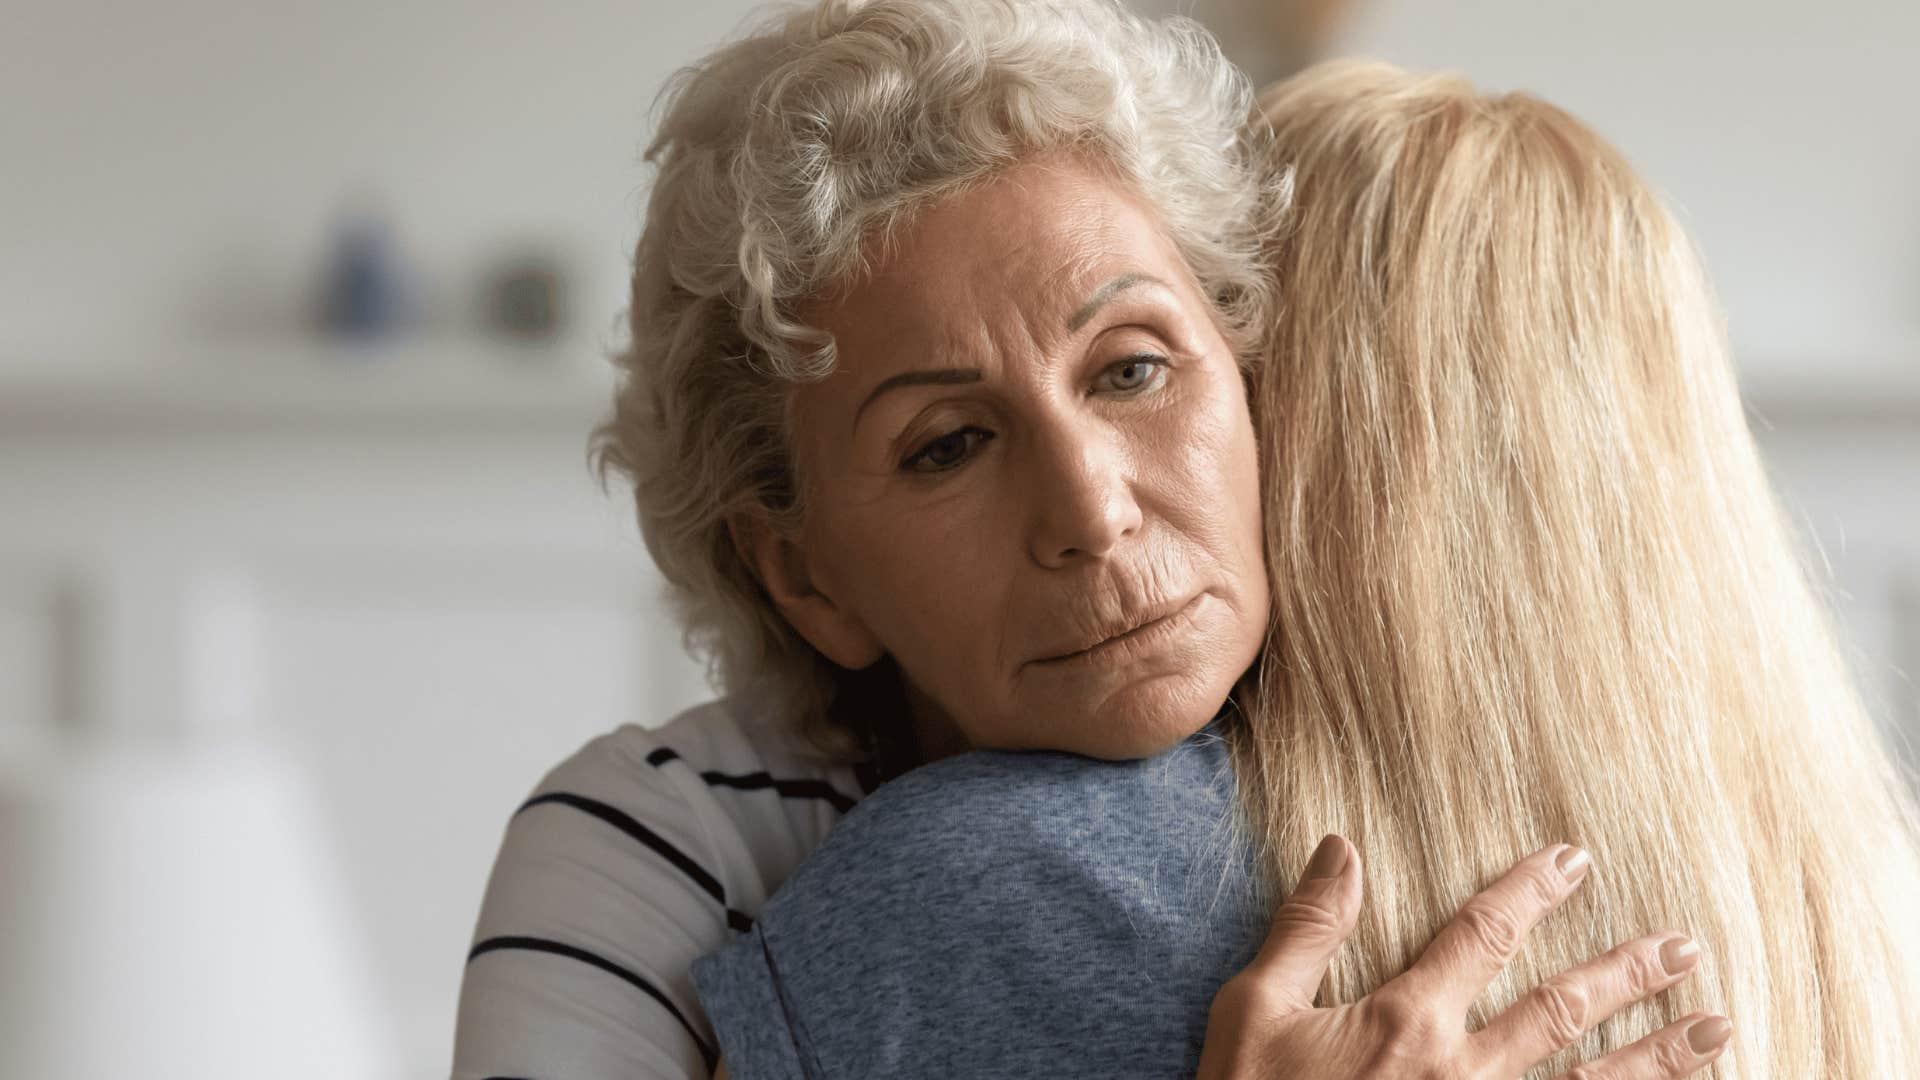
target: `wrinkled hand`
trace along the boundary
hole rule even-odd
[[[1358,854],[1342,836],[1328,836],[1316,851],[1303,880],[1276,914],[1271,932],[1253,962],[1222,986],[1212,1002],[1198,1080],[1425,1080],[1514,1080],[1620,1008],[1679,983],[1697,962],[1698,952],[1685,935],[1671,930],[1630,941],[1545,982],[1473,1034],[1465,1030],[1465,1015],[1473,1002],[1513,958],[1526,934],[1577,887],[1586,872],[1586,854],[1558,843],[1526,857],[1492,886],[1470,899],[1409,969],[1356,1003],[1319,1009],[1312,1002],[1333,955],[1356,926],[1361,897]],[[1694,1074],[1722,1053],[1732,1030],[1723,1017],[1697,1012],[1625,1048],[1562,1074],[1561,1080],[1665,1080]]]

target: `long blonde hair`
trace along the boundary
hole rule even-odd
[[[1685,234],[1616,152],[1568,114],[1523,94],[1483,98],[1456,77],[1417,77],[1382,64],[1335,61],[1267,89],[1259,104],[1294,184],[1291,230],[1271,250],[1281,298],[1254,387],[1274,610],[1271,636],[1229,738],[1247,822],[1274,897],[1285,894],[1323,833],[1342,832],[1361,850],[1366,894],[1358,928],[1331,967],[1321,1002],[1353,1002],[1407,967],[1462,903],[1532,849],[1565,840],[1592,852],[1595,871],[1536,931],[1468,1018],[1472,1031],[1549,977],[1636,936],[1672,927],[1695,936],[1704,958],[1682,985],[1621,1012],[1528,1076],[1545,1077],[1619,1048],[1697,1009],[1725,1013],[1735,1024],[1734,1046],[1710,1071],[1714,1077],[1920,1077],[1920,813],[1855,690],[1812,573],[1771,491],[1745,421],[1715,303]]]

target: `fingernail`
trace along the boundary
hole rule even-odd
[[[1589,853],[1577,846],[1569,845],[1556,858],[1556,864],[1570,882],[1577,882],[1585,875],[1591,861]]]
[[[1712,1051],[1724,1043],[1730,1035],[1731,1029],[1730,1021],[1720,1017],[1712,1017],[1695,1023],[1686,1030],[1689,1044],[1695,1053],[1703,1054]]]
[[[1338,842],[1332,834],[1324,838],[1316,849],[1305,871],[1304,879],[1308,881],[1330,879],[1337,877],[1346,865],[1346,856],[1345,845]]]
[[[1663,944],[1660,951],[1661,961],[1667,973],[1671,975],[1677,975],[1691,968],[1697,959],[1700,951],[1698,945],[1690,939],[1682,937],[1670,940]]]

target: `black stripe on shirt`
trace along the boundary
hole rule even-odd
[[[621,810],[603,802],[568,792],[554,792],[530,798],[515,811],[516,815],[536,806],[549,803],[563,804],[582,811],[615,827],[668,860],[724,906],[726,901],[722,885],[716,877],[657,834]]]
[[[843,815],[855,805],[856,801],[840,792],[825,781],[817,779],[776,779],[764,771],[735,775],[724,774],[717,771],[702,771],[698,774],[710,786],[721,786],[744,790],[772,789],[783,798],[816,798],[825,800]],[[673,760],[684,760],[672,748],[662,747],[651,752],[646,760],[656,767]]]
[[[538,805],[551,803],[572,807],[612,825],[669,861],[722,906],[729,928],[736,931],[746,931],[754,925],[751,916],[731,907],[727,902],[722,884],[715,876],[656,833],[619,809],[603,802],[568,792],[556,792],[533,797],[519,807],[516,814]]]
[[[710,1073],[718,1066],[718,1052],[701,1038],[683,1013],[664,993],[638,974],[583,948],[541,938],[518,936],[501,936],[487,939],[474,946],[468,955],[468,963],[485,953],[502,950],[523,950],[548,953],[580,961],[620,978],[654,998],[676,1018],[696,1044]]]

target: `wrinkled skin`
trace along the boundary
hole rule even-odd
[[[809,505],[800,536],[780,536],[750,521],[734,524],[782,614],[821,653],[849,669],[892,656],[904,674],[920,739],[930,758],[969,748],[1066,750],[1109,760],[1154,756],[1207,724],[1257,655],[1268,618],[1255,443],[1242,376],[1212,308],[1152,209],[1117,183],[1070,157],[1028,160],[915,215],[863,281],[801,314],[834,335],[839,359],[831,377],[795,391],[795,450]],[[947,380],[879,388],[891,377],[935,372]]]

